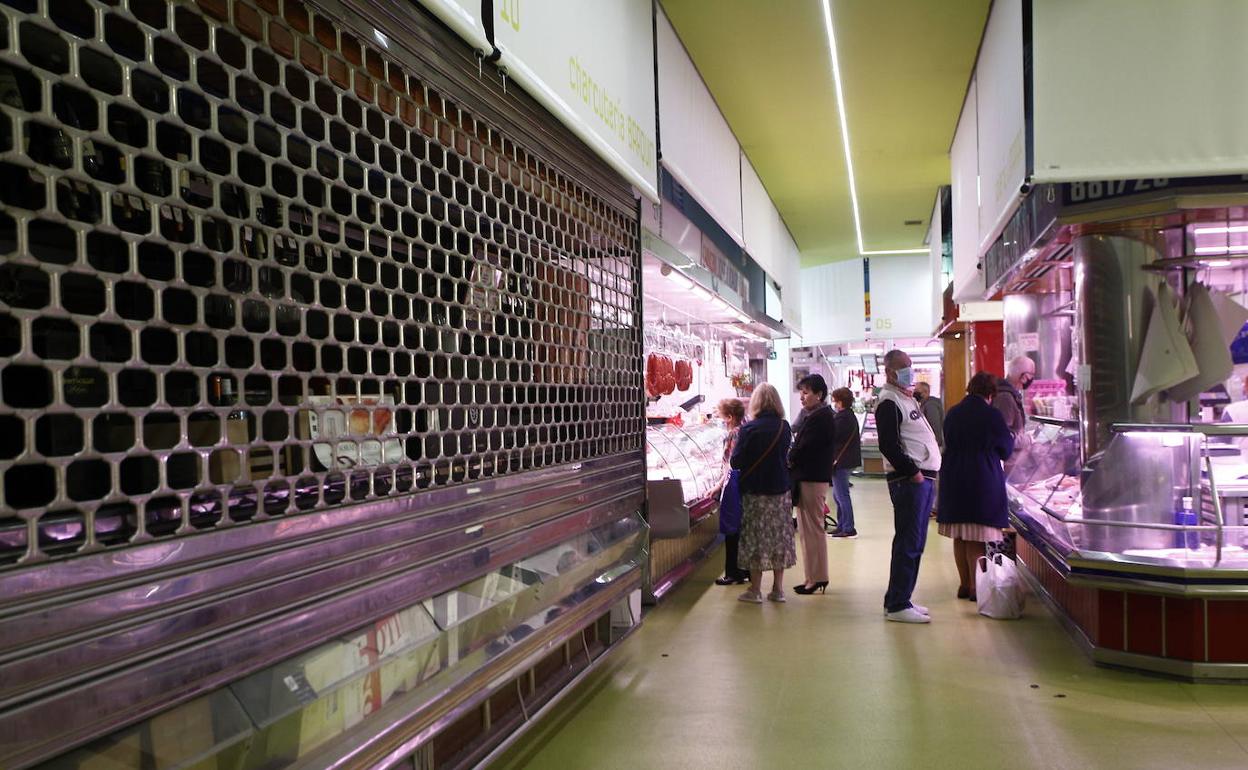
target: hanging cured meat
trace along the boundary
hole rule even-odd
[[[648,397],[658,397],[661,393],[660,385],[661,375],[661,368],[658,355],[651,353],[646,358],[645,389]]]
[[[676,384],[674,362],[670,357],[664,355],[659,357],[660,363],[659,392],[664,395],[670,394],[674,392]]]
[[[693,377],[693,368],[691,363],[687,360],[681,360],[674,362],[676,387],[680,391],[688,391],[692,385]]]

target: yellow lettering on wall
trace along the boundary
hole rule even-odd
[[[499,5],[499,14],[502,21],[512,27],[515,31],[519,32],[521,28],[520,19],[520,4],[521,0],[500,0]]]

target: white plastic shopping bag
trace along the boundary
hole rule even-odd
[[[991,557],[979,557],[976,573],[976,587],[978,610],[980,614],[997,619],[1016,619],[1021,617],[1025,602],[1026,589],[1015,562],[1002,554],[995,554]]]

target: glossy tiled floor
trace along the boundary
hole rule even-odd
[[[858,480],[854,490],[860,539],[829,542],[833,583],[826,596],[790,596],[787,605],[737,603],[738,588],[711,585],[723,561],[720,552],[644,621],[642,628],[497,765],[508,768],[888,768],[1248,768],[1248,686],[1187,684],[1092,666],[1042,604],[1032,599],[1023,620],[1002,622],[979,617],[970,603],[953,599],[957,583],[949,541],[931,533],[916,600],[930,608],[934,620],[928,627],[886,623],[881,615],[891,533],[891,514],[884,482]]]

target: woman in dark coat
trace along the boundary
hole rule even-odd
[[[754,390],[749,407],[750,420],[740,428],[730,462],[731,467],[741,471],[739,482],[743,507],[737,564],[750,572],[750,588],[738,597],[741,602],[762,603],[761,583],[764,570],[773,572],[772,590],[766,597],[775,602],[786,602],[783,586],[783,572],[797,564],[793,530],[789,519],[791,488],[785,461],[791,442],[790,427],[783,418],[784,410],[780,397],[773,385],[763,383]]]
[[[992,375],[982,372],[972,378],[967,389],[968,395],[947,413],[944,424],[945,448],[940,477],[937,520],[939,534],[954,539],[954,555],[960,581],[957,597],[975,600],[975,573],[979,557],[985,555],[986,543],[1000,540],[1008,519],[1003,462],[1012,455],[1013,437],[1000,412],[990,405],[997,392],[996,380]]]

